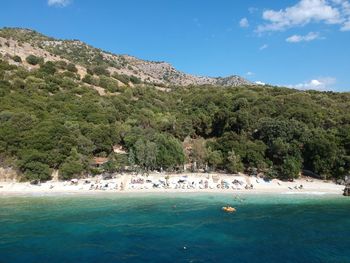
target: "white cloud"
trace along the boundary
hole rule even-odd
[[[346,22],[342,25],[342,26],[340,30],[343,31],[350,31],[350,20]]]
[[[337,5],[340,5],[341,10],[342,8],[342,13],[345,15],[350,15],[350,4],[348,0],[332,0],[333,3]]]
[[[320,39],[320,35],[319,33],[311,32],[306,35],[293,35],[287,38],[286,41],[290,43],[308,42],[311,41],[318,39]]]
[[[251,76],[256,75],[254,73],[249,71],[249,72],[246,73],[247,76]]]
[[[69,0],[48,0],[48,5],[51,6],[55,6],[64,7],[70,4],[72,2]]]
[[[322,78],[315,79],[301,83],[294,85],[287,85],[287,87],[303,90],[316,90],[323,91],[332,90],[335,83],[336,83],[336,79],[331,77],[320,77]]]
[[[342,10],[343,16],[345,17],[345,21],[342,25],[340,30],[343,31],[350,31],[350,2],[346,0],[332,0],[334,3],[340,5]]]
[[[265,83],[260,81],[256,81],[255,84],[264,86],[267,84]]]
[[[259,33],[270,31],[282,31],[294,27],[304,26],[310,23],[318,22],[328,24],[340,24],[343,31],[348,30],[348,21],[350,24],[350,3],[346,0],[300,0],[296,5],[279,10],[267,10],[263,12],[263,18],[267,23],[258,26],[257,31]]]
[[[243,28],[245,28],[249,27],[249,22],[247,18],[242,18],[239,23],[239,26]]]
[[[261,51],[268,48],[269,46],[266,44],[262,45],[259,49]]]

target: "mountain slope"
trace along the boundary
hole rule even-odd
[[[19,56],[24,62],[26,57],[32,54],[44,58],[45,61],[56,61],[63,60],[74,63],[77,65],[80,76],[84,77],[89,70],[94,67],[105,67],[111,75],[113,74],[124,75],[137,78],[142,82],[163,86],[178,86],[201,85],[235,86],[248,85],[252,85],[252,83],[245,79],[235,75],[223,78],[205,77],[190,75],[177,70],[171,64],[164,62],[145,61],[128,55],[117,55],[95,48],[77,40],[60,40],[45,36],[33,30],[17,28],[4,28],[0,30],[0,53],[4,56]]]
[[[126,171],[181,170],[185,166],[194,170],[207,168],[235,173],[244,171],[251,174],[262,173],[269,178],[292,179],[298,177],[301,170],[307,170],[326,178],[342,178],[350,173],[350,93],[303,91],[284,88],[257,85],[221,88],[211,85],[183,87],[172,86],[162,78],[161,72],[170,71],[168,78],[181,79],[169,64],[142,61],[132,57],[114,55],[98,50],[78,41],[60,41],[51,39],[32,31],[11,29],[0,32],[0,180],[12,178],[17,171],[21,180],[48,180],[54,177],[66,180],[91,174],[109,173]],[[153,84],[138,78],[150,71],[154,78],[170,85]],[[223,78],[216,81],[225,86],[236,80],[231,78]],[[102,158],[109,162],[96,168],[96,159]],[[122,72],[131,72],[138,75],[126,75]],[[122,155],[114,149],[123,149]]]

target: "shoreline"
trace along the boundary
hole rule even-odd
[[[32,185],[28,182],[24,183],[14,182],[0,182],[0,197],[9,196],[74,195],[84,195],[91,196],[105,194],[113,195],[136,194],[184,194],[188,193],[201,194],[249,194],[258,195],[263,194],[300,195],[337,195],[341,196],[345,187],[332,182],[315,179],[303,178],[297,179],[293,182],[285,182],[275,179],[267,182],[260,178],[241,174],[237,175],[217,174],[152,174],[145,176],[128,174],[122,175],[118,174],[113,178],[105,180],[100,176],[91,178],[68,181],[50,181],[37,185]]]
[[[279,196],[300,197],[306,196],[323,197],[329,196],[342,198],[344,197],[341,193],[337,192],[329,192],[325,191],[321,192],[317,191],[306,191],[295,193],[296,192],[258,191],[200,191],[183,191],[185,192],[177,191],[124,191],[120,192],[104,191],[97,192],[69,191],[63,192],[0,192],[0,198],[13,197],[103,197],[107,196],[124,197],[150,196],[152,195],[156,196],[159,195],[166,196],[170,195],[174,196],[176,195],[180,196],[189,195],[210,195],[208,194],[217,195],[222,195],[245,196],[253,196],[257,195],[262,196]]]

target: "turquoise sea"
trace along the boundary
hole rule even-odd
[[[232,195],[191,194],[131,195],[68,196],[0,197],[0,262],[131,262],[309,262],[350,262],[350,198],[335,196],[246,195],[242,195],[236,198]],[[227,204],[237,207],[236,214],[227,214],[221,211],[221,207]]]

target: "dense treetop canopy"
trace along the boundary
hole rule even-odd
[[[162,91],[150,85],[135,81],[133,86],[118,86],[117,76],[111,76],[97,68],[81,80],[74,64],[53,62],[31,57],[26,60],[36,66],[30,72],[20,66],[11,65],[4,60],[0,60],[0,166],[15,166],[22,174],[24,180],[40,179],[49,180],[53,169],[59,169],[61,178],[67,179],[94,171],[90,161],[96,156],[109,157],[110,161],[103,169],[113,172],[126,166],[147,170],[167,170],[182,169],[183,164],[190,162],[193,168],[219,169],[234,173],[242,171],[251,172],[262,172],[270,178],[288,179],[297,177],[301,170],[308,170],[325,178],[337,178],[349,173],[350,165],[350,93],[303,91],[266,86],[233,87],[229,88],[205,86],[175,87]],[[113,152],[113,145],[121,145],[128,151],[128,156],[119,156]],[[92,87],[91,82],[104,88],[110,93],[103,97]]]

